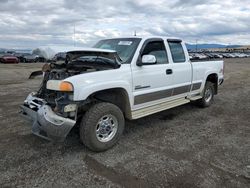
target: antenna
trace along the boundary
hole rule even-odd
[[[76,46],[75,37],[75,22],[74,24],[74,35],[73,39],[74,43],[74,48]]]
[[[134,32],[134,36],[136,36],[136,29]]]

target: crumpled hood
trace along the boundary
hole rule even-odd
[[[81,57],[91,56],[95,56],[100,57],[114,61],[115,64],[119,66],[120,66],[121,62],[122,62],[120,57],[119,56],[116,51],[112,50],[103,49],[95,48],[84,48],[80,50],[70,51],[69,50],[66,54],[66,63],[72,62],[74,60]]]

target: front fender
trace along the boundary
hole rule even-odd
[[[118,69],[116,69],[101,71],[89,73],[78,75],[65,79],[65,81],[67,81],[73,84],[74,88],[74,101],[81,101],[85,100],[92,94],[96,92],[105,90],[110,89],[119,88],[123,89],[127,92],[129,99],[130,104],[132,104],[132,98],[133,100],[132,93],[132,80],[131,69],[130,65],[123,65]]]
[[[120,88],[125,90],[127,93],[129,98],[130,106],[132,103],[132,98],[131,94],[132,90],[131,86],[127,83],[122,81],[113,81],[111,82],[104,82],[92,84],[86,86],[82,88],[78,88],[74,95],[74,100],[77,101],[81,101],[85,100],[92,94],[96,92],[105,90],[110,89]]]

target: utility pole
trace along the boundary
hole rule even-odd
[[[196,39],[196,54],[198,50],[197,42],[198,44],[198,39]]]
[[[134,36],[136,36],[136,29],[134,32]]]
[[[229,43],[228,46],[228,51],[231,51],[231,48],[230,50],[231,46],[231,43]]]

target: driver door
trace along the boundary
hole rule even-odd
[[[156,64],[145,64],[139,63],[143,65],[138,67],[138,63],[132,67],[133,85],[134,102],[133,109],[137,109],[143,106],[143,107],[153,105],[167,99],[172,96],[172,85],[173,79],[172,68],[172,64],[169,64],[168,56],[166,50],[164,41],[161,39],[151,39],[145,41],[143,45],[137,61],[141,61],[143,55],[154,55],[156,59]]]

